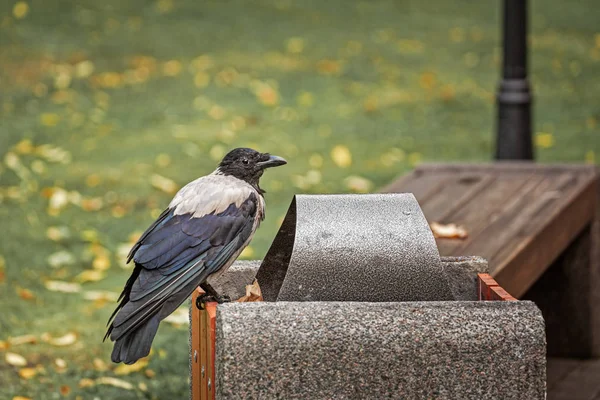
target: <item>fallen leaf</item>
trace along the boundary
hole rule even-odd
[[[8,348],[9,345],[7,341],[0,340],[0,351],[3,350],[9,349]]]
[[[105,272],[100,270],[86,270],[77,275],[75,279],[80,283],[91,282],[95,282],[101,280],[105,277]]]
[[[37,337],[34,335],[24,335],[20,336],[14,337],[8,339],[8,342],[13,346],[25,344],[35,344],[37,341]]]
[[[92,387],[96,385],[96,382],[93,380],[88,378],[84,378],[79,381],[79,387],[81,388],[85,388]]]
[[[60,116],[54,113],[45,113],[41,114],[40,119],[41,124],[45,126],[50,127],[54,126],[58,124],[60,120]]]
[[[23,288],[17,287],[16,290],[19,297],[25,300],[31,300],[35,299],[35,296],[31,290]]]
[[[46,236],[51,240],[52,240],[56,242],[66,239],[70,237],[70,231],[68,227],[66,226],[52,226],[47,228],[46,232]]]
[[[56,252],[50,255],[47,259],[48,264],[53,268],[58,268],[63,266],[70,265],[74,264],[76,260],[74,255],[66,250],[61,250],[63,251]]]
[[[69,332],[63,336],[56,338],[51,338],[53,337],[48,338],[47,342],[52,345],[55,346],[59,347],[68,346],[74,344],[77,340],[77,336],[75,333]]]
[[[19,1],[14,4],[13,9],[13,14],[16,19],[21,19],[25,17],[28,14],[29,10],[29,5],[24,1]]]
[[[166,193],[170,194],[174,194],[177,190],[177,184],[172,180],[158,174],[153,174],[151,177],[151,184],[156,188]]]
[[[37,373],[37,370],[34,368],[21,368],[18,373],[21,378],[26,379],[30,379],[34,377]]]
[[[352,163],[352,156],[350,151],[347,146],[341,145],[336,145],[331,151],[331,157],[335,164],[339,167],[344,168],[349,167]]]
[[[104,271],[110,268],[111,263],[109,257],[105,254],[99,254],[93,261],[93,267],[95,270]]]
[[[102,360],[98,358],[94,358],[93,363],[95,370],[98,371],[102,372],[107,370],[109,369],[106,363]]]
[[[14,400],[32,400],[31,398],[22,396],[15,396],[11,399]]]
[[[262,293],[259,285],[257,280],[254,280],[253,284],[249,285],[246,285],[246,295],[240,298],[235,302],[254,302],[263,301]]]
[[[67,293],[76,293],[81,291],[81,286],[77,283],[72,283],[61,281],[50,280],[43,283],[48,290],[53,291]]]
[[[67,364],[65,360],[60,358],[56,358],[54,362],[57,368],[58,367],[60,369],[65,369],[67,366]]]
[[[131,390],[135,387],[130,383],[120,379],[112,377],[102,377],[97,379],[96,379],[95,383],[97,384],[101,384],[108,385],[120,388],[127,390]]]
[[[24,357],[20,355],[15,353],[7,352],[5,355],[5,361],[10,365],[20,367],[24,367],[27,365],[27,361]]]
[[[144,372],[147,377],[151,379],[155,377],[156,375],[156,374],[153,370],[149,369],[146,369],[145,372]]]
[[[347,177],[344,181],[347,188],[354,192],[359,193],[367,193],[371,190],[373,185],[372,182],[365,178],[358,176],[352,175]]]
[[[134,372],[136,372],[140,371],[148,365],[148,360],[144,359],[145,360],[139,360],[135,363],[130,365],[124,364],[119,365],[118,367],[114,369],[114,373],[117,375],[128,375]]]
[[[460,239],[464,239],[468,237],[468,233],[465,228],[452,223],[450,224],[440,224],[435,222],[431,222],[430,226],[435,238]]]
[[[87,292],[83,292],[83,295],[84,299],[92,301],[111,301],[115,302],[117,301],[119,296],[118,293],[106,291],[85,291]]]
[[[61,385],[59,390],[61,394],[61,395],[66,396],[71,392],[71,390],[70,386],[66,385]]]

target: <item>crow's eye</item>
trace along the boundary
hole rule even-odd
[[[249,160],[248,159],[244,159],[243,158],[242,163],[246,165],[249,164]]]

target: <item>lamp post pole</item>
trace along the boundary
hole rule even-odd
[[[503,75],[497,94],[497,104],[498,114],[495,158],[499,160],[533,160],[533,154],[531,120],[531,107],[532,97],[527,76],[527,0],[503,0]]]

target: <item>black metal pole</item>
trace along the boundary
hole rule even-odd
[[[509,159],[533,160],[533,154],[531,122],[531,107],[532,97],[527,76],[527,0],[503,0],[504,4],[503,25],[503,77],[497,95],[498,116],[496,146],[496,160]]]

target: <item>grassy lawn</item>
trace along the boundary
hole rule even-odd
[[[222,155],[232,147],[248,146],[285,157],[290,165],[267,172],[261,185],[267,192],[267,218],[244,257],[262,258],[294,193],[372,192],[422,161],[487,161],[493,152],[494,96],[499,74],[499,4],[464,0],[419,2],[406,0],[348,1],[234,0],[176,1],[9,0],[0,4],[0,185],[0,398],[26,397],[38,399],[73,398],[186,398],[188,389],[188,333],[186,324],[162,323],[150,357],[131,370],[110,364],[111,345],[101,341],[115,299],[130,272],[123,262],[123,253],[168,203],[175,190],[192,179],[212,171]],[[540,161],[593,162],[600,149],[600,36],[596,1],[571,2],[534,0],[531,5],[531,73],[535,96],[534,112],[537,156]]]

